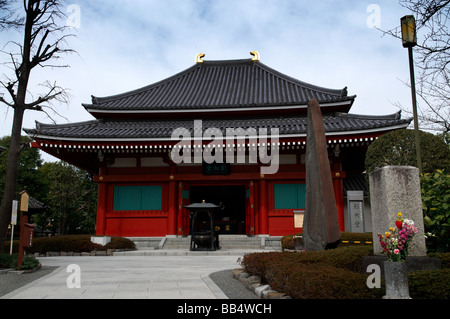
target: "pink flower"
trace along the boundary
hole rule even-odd
[[[399,252],[399,249],[394,249],[394,253],[397,254],[399,254],[400,250]]]

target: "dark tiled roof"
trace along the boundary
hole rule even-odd
[[[32,210],[42,210],[46,208],[46,205],[43,203],[32,197],[29,197],[29,209]]]
[[[368,191],[367,186],[365,174],[361,174],[359,175],[355,175],[347,176],[343,181],[343,188],[344,196],[346,195],[348,191],[363,191],[365,197],[366,196],[368,195]]]
[[[43,138],[47,137],[65,139],[94,139],[99,140],[106,139],[152,139],[157,138],[169,140],[175,128],[188,128],[193,136],[194,120],[95,120],[85,122],[59,125],[53,125],[37,123],[36,129],[24,129],[30,136]],[[400,119],[400,113],[384,116],[367,116],[342,113],[337,113],[323,116],[326,133],[348,134],[357,131],[381,131],[398,128],[405,127],[410,123],[412,119]],[[203,130],[210,128],[219,128],[226,137],[226,128],[240,128],[244,129],[251,128],[267,128],[270,134],[270,128],[279,128],[280,135],[299,135],[306,134],[307,128],[307,118],[303,116],[296,117],[249,118],[241,119],[209,119],[201,121]]]
[[[182,72],[154,84],[136,90],[121,94],[107,97],[92,97],[92,104],[83,104],[87,110],[93,111],[98,110],[111,111],[166,110],[213,109],[255,107],[306,105],[309,100],[315,98],[321,103],[331,103],[347,101],[351,104],[355,96],[347,96],[346,88],[337,90],[324,88],[300,81],[283,74],[257,61],[246,60],[208,61],[198,63]]]

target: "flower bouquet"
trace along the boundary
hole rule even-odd
[[[397,220],[395,223],[396,227],[391,227],[389,232],[386,232],[384,236],[380,234],[378,234],[380,244],[383,249],[382,253],[386,254],[390,262],[405,262],[408,254],[408,250],[409,246],[413,239],[413,238],[418,231],[412,220],[402,218],[402,213],[397,213]]]

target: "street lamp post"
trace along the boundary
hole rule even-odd
[[[414,16],[408,15],[401,18],[401,23],[402,41],[403,47],[408,48],[409,61],[410,73],[411,89],[413,109],[414,123],[415,138],[416,150],[417,164],[420,175],[422,172],[422,167],[421,152],[419,136],[419,132],[417,110],[417,105],[415,83],[413,55],[413,47],[417,45],[417,41],[416,28]]]

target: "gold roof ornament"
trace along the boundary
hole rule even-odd
[[[203,62],[202,58],[206,55],[202,53],[199,53],[196,57],[196,63],[203,63]]]
[[[259,53],[256,51],[252,51],[249,53],[253,56],[252,60],[255,61],[259,61],[260,59]]]

